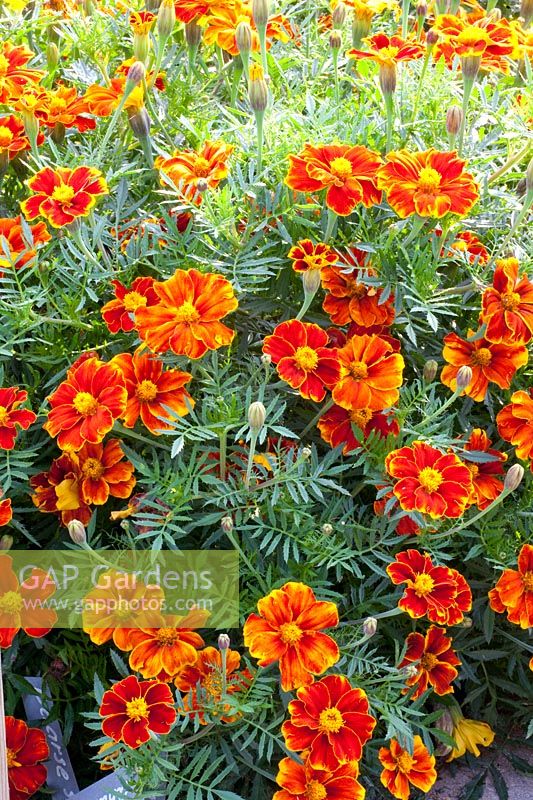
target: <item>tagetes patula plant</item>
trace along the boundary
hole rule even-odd
[[[455,743],[447,759],[449,761],[459,758],[467,752],[478,758],[481,755],[480,746],[487,747],[491,745],[495,738],[495,733],[490,726],[486,722],[465,718],[458,704],[454,702],[449,707],[452,724],[451,736]]]
[[[528,343],[533,336],[533,284],[529,279],[526,272],[519,273],[520,265],[516,258],[496,260],[496,265],[491,286],[487,287],[483,292],[481,320],[486,324],[485,337],[489,342]]]
[[[0,554],[0,648],[10,648],[18,632],[22,629],[29,637],[40,638],[49,633],[57,620],[56,612],[51,608],[46,607],[46,600],[54,594],[56,586],[50,575],[37,567],[33,568],[22,584],[13,570],[13,561],[9,555]]]
[[[234,146],[220,140],[216,141],[206,141],[202,147],[197,150],[188,149],[175,151],[172,157],[167,158],[160,156],[155,160],[155,168],[161,172],[161,186],[168,186],[169,180],[180,196],[192,203],[197,205],[201,203],[203,193],[208,189],[214,189],[229,175],[229,166],[228,161],[234,150]]]
[[[0,271],[7,269],[19,269],[24,266],[32,266],[36,259],[38,248],[52,239],[45,222],[39,222],[33,225],[22,225],[20,215],[12,218],[0,218],[0,237],[2,237],[3,247],[0,253]],[[31,237],[31,243],[27,236],[27,231]]]
[[[364,800],[365,794],[365,789],[357,779],[359,772],[358,762],[354,761],[339,765],[332,770],[314,768],[309,763],[306,752],[301,754],[305,759],[303,763],[299,763],[291,758],[283,758],[279,765],[276,783],[282,788],[274,793],[273,800],[313,800],[313,798],[322,798],[322,800]]]
[[[429,792],[436,780],[437,774],[435,767],[435,757],[429,753],[420,736],[414,735],[412,751],[402,747],[397,740],[393,739],[389,742],[389,747],[381,747],[378,755],[383,768],[380,778],[382,783],[394,797],[400,800],[407,800],[411,795],[411,786],[425,793]]]

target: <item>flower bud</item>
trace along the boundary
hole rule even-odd
[[[261,363],[266,366],[270,366],[272,362],[272,357],[269,353],[264,353],[261,357]]]
[[[321,281],[320,270],[316,269],[312,269],[302,273],[302,283],[304,290],[305,295],[309,296],[309,295],[313,296],[317,291],[321,285]]]
[[[457,105],[453,105],[448,108],[446,116],[446,127],[447,133],[451,136],[456,136],[460,131],[463,119],[463,113],[461,108]]]
[[[340,1],[335,8],[332,13],[332,20],[333,28],[339,30],[343,28],[346,18],[347,12],[347,8],[345,4],[340,0]]]
[[[228,533],[232,531],[234,526],[232,517],[228,515],[229,516],[224,516],[221,521],[221,527],[224,532]]]
[[[363,39],[369,34],[371,26],[371,17],[370,19],[364,16],[357,16],[357,13],[354,9],[354,13],[352,23],[352,44],[354,48],[359,49]]]
[[[67,527],[69,535],[72,541],[76,544],[80,545],[85,544],[87,540],[86,531],[85,527],[81,521],[74,519],[69,522]]]
[[[468,629],[472,627],[473,625],[473,621],[471,617],[465,616],[464,616],[463,620],[459,623],[457,623],[456,627],[458,627]]]
[[[147,11],[153,12],[157,12],[160,6],[160,0],[146,0],[145,6],[146,6]]]
[[[14,541],[13,536],[5,534],[0,538],[0,551],[7,551],[11,549]]]
[[[266,417],[266,410],[264,404],[260,401],[255,401],[250,404],[248,411],[248,422],[249,426],[252,431],[259,431],[264,425]]]
[[[504,481],[504,490],[511,492],[515,490],[519,486],[523,479],[524,475],[524,468],[518,464],[513,464],[507,472]]]
[[[418,673],[418,667],[414,664],[409,664],[400,668],[400,673],[407,679],[415,677]]]
[[[416,9],[416,13],[417,17],[421,18],[425,18],[427,16],[428,6],[423,0],[417,4]]]
[[[208,190],[208,183],[206,179],[202,178],[199,178],[196,184],[196,190],[201,194]]]
[[[339,31],[335,30],[330,33],[329,42],[330,48],[333,50],[339,50],[342,45],[342,37]]]
[[[148,138],[150,132],[151,122],[148,113],[144,107],[137,112],[128,117],[129,123],[132,130],[137,139],[142,140]]]
[[[376,634],[378,623],[375,617],[369,617],[364,620],[363,625],[363,631],[366,637],[370,638]]]
[[[435,360],[431,359],[425,363],[423,370],[423,378],[426,383],[431,383],[435,378],[437,374],[438,368],[438,364]]]
[[[312,449],[306,446],[301,451],[301,456],[304,461],[308,461],[312,454]]]
[[[202,27],[193,21],[185,25],[185,36],[186,42],[189,48],[198,48],[201,42],[202,38]]]
[[[520,15],[524,20],[524,28],[527,29],[530,23],[533,18],[533,0],[522,0],[520,7]]]
[[[144,61],[147,59],[150,49],[150,39],[149,34],[144,33],[142,34],[135,34],[133,40],[133,52],[134,58],[138,61]]]
[[[146,68],[143,62],[137,59],[131,66],[128,71],[127,76],[127,80],[137,86],[142,82],[146,75]]]
[[[321,528],[322,532],[325,536],[329,536],[332,535],[333,531],[333,526],[329,523],[324,523]]]
[[[262,67],[255,63],[250,65],[248,91],[249,100],[252,110],[257,113],[264,112],[268,104],[268,88],[264,76]]]
[[[174,29],[176,20],[176,14],[173,0],[162,0],[157,17],[157,30],[160,38],[167,39],[172,33]]]
[[[464,365],[459,368],[456,378],[457,389],[463,390],[467,388],[472,381],[473,375],[472,369],[468,366]]]
[[[439,39],[439,33],[432,28],[427,32],[426,37],[426,43],[428,48],[433,48]]]
[[[230,642],[230,637],[226,634],[220,634],[218,638],[218,647],[220,651],[229,649],[231,641]]]
[[[250,53],[252,48],[252,30],[250,24],[245,20],[240,22],[237,26],[235,35],[237,47],[240,53]]]
[[[255,23],[258,28],[267,25],[270,14],[270,4],[269,0],[252,0],[252,15]]]
[[[46,49],[46,56],[47,66],[49,71],[53,71],[57,66],[59,62],[59,50],[57,44],[54,42],[49,42]]]

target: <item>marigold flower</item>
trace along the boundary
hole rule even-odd
[[[297,699],[290,702],[288,709],[291,718],[283,723],[282,732],[287,747],[295,753],[309,748],[308,765],[316,769],[334,771],[338,765],[360,760],[363,747],[371,737],[376,721],[369,713],[369,706],[366,694],[362,689],[352,687],[348,679],[341,675],[330,675],[313,684],[297,690]]]
[[[390,344],[377,335],[353,336],[345,345],[337,351],[340,368],[340,378],[331,395],[335,403],[348,410],[369,409],[373,411],[379,411],[392,406],[397,402],[402,379],[404,361],[402,356],[394,352]]]
[[[367,49],[361,50],[356,48],[349,50],[347,54],[348,58],[359,60],[371,60],[379,65],[379,76],[381,88],[384,94],[390,94],[396,90],[396,64],[419,59],[425,55],[426,49],[421,43],[413,39],[405,39],[396,34],[389,36],[381,32],[362,40]]]
[[[145,80],[148,86],[152,86],[160,91],[164,91],[166,87],[165,82],[166,72],[160,71],[155,75],[153,70],[146,69]],[[137,60],[133,57],[125,60],[116,68],[116,77],[127,76],[131,67]]]
[[[487,250],[478,237],[470,231],[463,231],[456,234],[455,239],[449,243],[448,248],[447,257],[453,257],[458,253],[464,254],[468,259],[469,263],[479,263],[481,266],[489,261],[489,255]],[[440,236],[443,232],[439,229],[435,229],[435,234]]]
[[[385,461],[385,467],[389,475],[399,479],[394,486],[393,491],[399,502],[402,509],[406,511],[417,511],[436,519],[443,517],[457,518],[463,514],[469,502],[472,491],[472,478],[470,470],[454,453],[444,453],[424,442],[416,441],[410,446],[403,447],[388,454]]]
[[[46,600],[55,592],[56,586],[49,574],[35,567],[21,585],[12,567],[13,561],[9,555],[0,555],[0,648],[6,648],[10,647],[17,633],[22,629],[29,637],[40,638],[46,635],[50,631],[57,621],[57,616],[54,610],[46,607]]]
[[[253,19],[251,4],[236,0],[230,4],[219,2],[209,9],[209,14],[201,21],[205,25],[203,38],[206,45],[214,44],[234,57],[239,55],[236,37],[237,27],[243,21],[248,21],[252,31],[251,50],[257,53],[260,49],[260,42],[255,23]],[[266,28],[266,46],[270,50],[272,38],[285,43],[295,37],[290,24],[286,16],[279,14],[269,16]]]
[[[116,439],[110,439],[104,444],[94,444],[86,442],[78,452],[73,455],[73,459],[78,465],[82,497],[86,504],[104,505],[110,497],[129,498],[137,480],[133,477],[134,467],[129,461],[123,461],[124,456],[120,441]]]
[[[513,257],[497,261],[493,279],[493,285],[483,291],[481,320],[486,324],[485,338],[491,342],[528,343],[533,336],[533,284],[528,278],[526,272],[519,276],[519,261]]]
[[[47,778],[47,770],[42,762],[47,761],[50,754],[45,734],[39,728],[31,728],[23,721],[10,716],[5,716],[7,758],[7,773],[9,789],[9,800],[26,800],[43,786]]]
[[[26,135],[23,121],[14,115],[0,117],[0,164],[5,159],[6,162],[15,158],[22,152],[31,149],[30,141]],[[45,139],[41,133],[37,140],[37,144],[41,144]]]
[[[302,397],[319,402],[325,398],[326,388],[331,388],[339,381],[339,366],[333,350],[327,348],[328,334],[317,325],[293,319],[277,325],[272,335],[264,337],[263,352],[270,355],[280,377],[293,388],[298,390]]]
[[[133,428],[139,417],[145,426],[155,435],[160,435],[163,431],[172,429],[172,420],[178,417],[186,416],[196,403],[184,387],[193,377],[190,373],[175,369],[164,370],[162,362],[149,353],[143,353],[139,350],[132,355],[127,353],[116,355],[111,362],[121,370],[128,394],[128,398],[124,418],[124,427]],[[169,407],[175,414],[169,412]]]
[[[494,732],[487,723],[482,722],[465,718],[458,709],[452,708],[453,730],[451,735],[456,744],[452,751],[447,759],[448,762],[460,757],[467,751],[471,753],[476,757],[480,757],[480,751],[478,745],[489,746],[493,741],[495,736]]]
[[[343,444],[343,454],[345,455],[361,447],[361,442],[357,439],[354,429],[354,425],[361,431],[365,440],[373,430],[382,438],[392,435],[398,435],[400,430],[398,423],[388,414],[380,412],[375,412],[368,408],[348,410],[334,404],[327,412],[322,415],[317,423],[321,437],[334,448]]]
[[[135,322],[139,335],[153,352],[164,352],[171,349],[176,355],[185,355],[193,359],[201,358],[208,350],[214,350],[230,344],[236,333],[219,321],[237,308],[238,304],[231,285],[223,276],[213,273],[202,273],[195,269],[185,270],[178,269],[171,278],[163,282],[154,282],[153,287],[159,299],[158,304],[150,307],[138,307],[135,313]]]
[[[158,304],[159,299],[153,288],[154,279],[150,277],[137,277],[129,290],[117,280],[110,281],[114,288],[115,298],[104,305],[101,310],[101,314],[110,332],[115,334],[120,331],[127,332],[134,330],[135,326],[135,312],[137,308]]]
[[[18,429],[26,430],[37,420],[37,415],[29,409],[23,409],[19,407],[27,401],[28,396],[26,391],[21,390],[17,387],[11,387],[7,388],[0,388],[0,449],[7,450],[13,450],[18,432]]]
[[[376,325],[387,326],[393,322],[395,314],[394,307],[394,295],[390,295],[385,301],[381,302],[383,290],[372,283],[366,283],[365,278],[375,278],[376,273],[372,268],[360,269],[354,269],[348,273],[346,264],[339,263],[332,266],[325,267],[321,272],[322,287],[328,292],[323,303],[323,309],[330,317],[333,323],[337,325],[345,325],[353,322],[365,328]],[[360,263],[364,263],[366,254],[356,250],[359,254]]]
[[[492,16],[482,16],[475,18],[476,12],[462,16],[448,14],[438,15],[432,29],[440,35],[441,39],[434,48],[433,55],[436,62],[442,57],[450,70],[454,65],[454,59],[459,56],[465,69],[465,60],[476,59],[481,70],[509,72],[508,58],[512,57],[518,44],[516,32],[506,19],[495,20]]]
[[[481,511],[493,502],[503,490],[504,484],[497,476],[504,474],[503,463],[507,460],[507,456],[499,451],[490,448],[491,441],[482,429],[476,428],[471,433],[468,441],[465,446],[465,451],[483,452],[493,457],[491,461],[470,461],[465,457],[465,463],[471,473],[472,481],[472,492],[469,503],[475,503]]]
[[[431,149],[417,153],[409,153],[406,149],[387,153],[387,162],[377,170],[377,187],[386,193],[388,203],[400,217],[404,218],[415,213],[422,217],[441,218],[449,212],[463,216],[469,212],[479,197],[478,186],[469,172],[464,171],[466,162],[458,157],[455,152],[441,152]]]
[[[178,20],[186,24],[190,23],[200,17],[206,17],[216,15],[219,9],[224,9],[227,5],[226,0],[179,0],[175,5],[176,16]]]
[[[178,627],[179,624],[195,624],[195,620],[200,622],[200,615],[194,616],[191,612],[186,618],[174,616],[163,617],[164,626],[155,628],[139,628],[131,631],[129,643],[131,650],[129,661],[132,670],[141,673],[144,678],[155,678],[159,681],[168,682],[174,678],[186,667],[196,664],[198,656],[198,650],[204,646],[204,642],[201,636],[193,630],[187,627]]]
[[[135,35],[145,35],[150,32],[156,20],[156,16],[150,11],[133,11],[129,17],[129,23],[132,30]]]
[[[90,357],[70,368],[67,373],[67,378],[48,398],[51,408],[48,414],[48,420],[42,427],[53,437],[57,436],[58,446],[62,449],[74,451],[80,450],[85,441],[96,444],[102,441],[106,433],[111,430],[116,419],[123,416],[126,408],[127,393],[121,371],[114,364],[105,364],[95,357]]]
[[[445,631],[432,625],[425,635],[415,632],[408,635],[407,640],[407,648],[405,656],[399,665],[400,668],[411,664],[416,664],[416,674],[406,680],[407,687],[417,686],[411,700],[419,698],[430,686],[440,696],[453,692],[451,684],[458,675],[457,666],[461,663],[451,645],[451,639],[445,636]]]
[[[289,168],[285,183],[295,191],[312,193],[326,189],[325,201],[328,208],[339,215],[344,216],[351,214],[356,206],[361,203],[367,208],[381,201],[382,192],[376,186],[376,172],[382,161],[379,155],[363,146],[353,146],[346,144],[320,145],[315,146],[307,143],[299,155],[289,155]]]
[[[339,650],[335,640],[320,631],[338,625],[338,611],[333,602],[317,601],[311,588],[302,583],[288,582],[280,589],[273,590],[270,594],[259,600],[257,606],[260,615],[250,614],[244,626],[244,642],[252,656],[259,659],[259,665],[264,667],[279,660],[282,690],[289,691],[313,683],[314,676],[321,674],[338,661]]]
[[[116,77],[112,78],[109,85],[103,87],[97,84],[93,84],[87,88],[84,98],[90,113],[98,117],[104,118],[110,116],[117,108],[121,102],[126,89],[127,79],[125,74],[120,73]],[[144,106],[144,93],[142,85],[136,85],[129,93],[124,103],[123,108],[128,114],[133,114],[139,112]]]
[[[0,217],[0,238],[2,242],[0,249],[0,271],[4,269],[19,269],[27,264],[31,266],[37,255],[37,247],[50,241],[51,237],[44,222],[38,222],[34,225],[21,225],[21,217]],[[5,253],[6,247],[9,252],[9,259]]]
[[[0,103],[8,105],[12,97],[20,94],[28,84],[37,84],[44,76],[45,72],[26,68],[28,62],[35,54],[23,46],[14,46],[9,41],[5,41],[0,52]]]
[[[457,375],[461,366],[469,366],[472,370],[473,376],[471,381],[463,392],[476,401],[483,401],[487,394],[489,383],[494,383],[503,389],[509,388],[513,377],[516,371],[528,362],[528,350],[523,344],[507,342],[498,344],[489,341],[484,337],[472,339],[474,332],[469,329],[467,340],[462,339],[455,333],[447,334],[444,339],[443,357],[448,364],[443,369],[441,373],[441,381],[453,391],[457,389]]]
[[[1,499],[4,498],[4,492],[0,487],[0,527],[7,525],[12,520],[13,514],[11,504],[11,499],[9,498]]]
[[[380,748],[378,755],[380,761],[384,768],[380,776],[381,782],[396,799],[403,800],[408,800],[412,785],[426,794],[436,781],[437,775],[435,767],[435,757],[430,754],[419,735],[415,735],[413,742],[413,751],[411,755],[407,749],[402,748],[396,739],[391,739],[389,748],[384,747]]]
[[[296,272],[303,273],[315,270],[321,270],[326,267],[337,262],[339,258],[338,254],[328,245],[320,242],[315,244],[309,239],[305,239],[297,242],[297,244],[291,248],[288,254],[288,258],[293,262],[292,267]]]
[[[65,453],[53,461],[49,471],[40,473],[30,478],[30,485],[35,490],[32,499],[35,506],[43,513],[54,513],[58,514],[63,525],[67,526],[72,520],[77,520],[86,525],[90,520],[92,513],[90,507],[82,498],[80,476],[77,463],[73,459],[72,454]]]
[[[533,545],[524,543],[518,556],[518,570],[505,569],[495,586],[489,593],[490,606],[498,613],[507,612],[508,619],[511,623],[519,625],[523,630],[533,627]]]
[[[162,172],[161,185],[167,187],[169,179],[184,199],[199,206],[202,200],[202,192],[198,190],[199,185],[211,189],[215,189],[221,181],[225,179],[229,173],[228,161],[235,148],[219,139],[215,141],[206,141],[202,147],[197,150],[187,149],[175,151],[172,157],[166,158],[160,156],[155,159],[155,168]]]
[[[498,432],[501,437],[515,446],[517,457],[521,459],[533,459],[533,438],[530,433],[533,419],[533,387],[526,391],[521,390],[512,394],[510,404],[506,405],[498,414],[496,418]]]
[[[86,98],[78,95],[75,87],[70,87],[60,84],[55,91],[48,91],[46,103],[43,108],[35,110],[36,117],[47,127],[54,128],[59,125],[63,128],[75,128],[81,132],[94,129],[97,121],[88,116],[89,110]]]
[[[102,732],[116,742],[122,741],[129,747],[135,749],[150,739],[150,733],[161,734],[168,734],[177,716],[171,691],[167,685],[154,681],[140,681],[132,675],[114,684],[112,688],[105,692],[99,710],[100,716],[104,718],[102,722]]]
[[[317,769],[312,767],[307,760],[302,765],[291,758],[285,758],[280,761],[276,781],[282,788],[274,794],[273,800],[364,800],[365,790],[357,780],[359,771],[357,762],[354,761],[339,765],[332,770]]]
[[[21,209],[28,220],[32,220],[39,216],[44,217],[53,227],[58,228],[71,223],[77,218],[87,216],[96,203],[97,197],[108,193],[108,188],[100,170],[91,167],[81,166],[73,169],[61,167],[54,170],[49,167],[42,169],[26,182],[28,187],[36,193],[21,202]]]

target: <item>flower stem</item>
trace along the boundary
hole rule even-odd
[[[257,133],[257,157],[258,175],[262,170],[262,158],[263,148],[264,134],[263,130],[264,116],[264,111],[256,111],[255,114]]]
[[[476,78],[464,78],[464,85],[462,107],[463,114],[459,133],[458,150],[458,154],[461,155],[462,151],[467,120],[467,112],[470,98],[474,84]]]
[[[394,96],[392,92],[388,92],[383,95],[384,96],[386,111],[386,152],[390,152],[392,145],[392,136],[394,121]]]
[[[312,419],[308,425],[304,429],[300,435],[300,439],[302,440],[308,432],[308,431],[312,429],[319,420],[335,403],[331,397],[326,403]]]
[[[219,450],[220,477],[222,481],[226,481],[226,465],[227,443],[227,430],[225,427],[221,432],[219,438],[220,441]]]
[[[245,481],[245,486],[248,490],[249,487],[252,469],[253,468],[254,458],[257,440],[259,431],[253,429],[251,432],[250,446],[249,450],[247,467]]]
[[[405,38],[408,32],[408,25],[410,4],[410,0],[402,0],[402,37]]]
[[[328,208],[327,224],[325,233],[324,238],[324,244],[328,242],[332,236],[337,217],[334,211]]]

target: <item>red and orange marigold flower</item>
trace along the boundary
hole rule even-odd
[[[244,626],[244,642],[253,657],[258,658],[260,666],[265,667],[279,660],[282,690],[289,691],[312,684],[316,675],[320,675],[336,663],[339,657],[339,649],[334,640],[321,630],[338,625],[338,611],[333,602],[317,601],[311,588],[302,583],[290,582],[258,601],[257,607],[260,615],[250,614]]]
[[[331,770],[317,769],[312,767],[306,759],[302,765],[291,758],[285,758],[280,761],[276,782],[282,788],[274,794],[273,800],[364,800],[365,790],[357,779],[359,771],[357,762],[354,761],[339,765]]]
[[[447,248],[446,256],[453,259],[458,253],[463,254],[471,264],[478,263],[482,265],[489,261],[489,254],[486,248],[477,236],[469,231],[460,231],[451,242],[447,243]],[[442,236],[442,231],[437,229],[434,233],[438,236]]]
[[[461,516],[469,503],[472,490],[472,481],[470,469],[453,453],[443,453],[437,449],[423,442],[415,441],[412,445],[403,447],[388,454],[385,461],[385,466],[389,475],[398,479],[394,486],[393,491],[399,502],[402,509],[406,511],[417,511],[436,519],[443,517],[457,518]]]
[[[375,334],[351,337],[343,347],[336,351],[340,366],[340,378],[333,390],[332,397],[336,404],[349,410],[366,409],[373,411],[380,411],[392,406],[397,402],[403,374],[404,362],[402,355],[394,352],[391,344]]]
[[[409,153],[406,149],[387,153],[387,162],[377,170],[377,187],[386,193],[388,203],[401,218],[414,214],[424,217],[440,218],[449,213],[463,216],[471,210],[479,196],[478,187],[471,174],[463,169],[466,162],[458,157],[456,152],[441,152],[432,149],[417,153]]]
[[[494,587],[489,593],[490,604],[492,609],[499,613],[506,612],[509,622],[518,625],[523,629],[533,628],[533,544],[524,544],[519,552],[517,570],[505,569]]]
[[[465,446],[465,452],[472,451],[479,453],[485,453],[492,458],[488,461],[468,460],[468,456],[464,457],[464,462],[470,471],[472,479],[472,491],[470,502],[476,504],[481,511],[492,503],[504,489],[503,481],[497,476],[504,475],[503,463],[507,460],[507,456],[499,451],[490,448],[491,441],[482,429],[476,428],[472,432]]]
[[[38,246],[48,242],[51,238],[44,222],[22,226],[21,216],[11,218],[0,218],[0,235],[3,241],[3,245],[0,249],[0,271],[12,268],[18,269],[33,262],[36,257]],[[9,253],[9,258],[5,251],[6,245]]]
[[[409,800],[411,785],[425,793],[429,791],[435,782],[437,777],[435,766],[435,757],[430,754],[419,735],[414,735],[413,752],[411,753],[406,749],[402,748],[396,739],[392,739],[389,744],[389,748],[384,747],[380,748],[378,755],[380,761],[384,768],[380,776],[381,782],[397,800]]]
[[[20,408],[27,400],[28,395],[26,391],[21,390],[17,387],[9,387],[7,388],[0,388],[0,449],[5,450],[13,450],[19,429],[26,430],[37,420],[37,415],[29,409]]]
[[[156,305],[159,299],[153,288],[154,279],[150,277],[137,277],[129,290],[117,280],[112,280],[111,283],[114,287],[115,299],[109,301],[101,309],[102,316],[108,328],[111,333],[126,332],[134,330],[135,326],[135,312],[137,308]]]
[[[25,133],[25,129],[22,120],[13,115],[0,117],[0,164],[5,167],[8,162],[24,151],[30,149],[30,143],[28,138]],[[42,142],[44,138],[41,133],[39,144]]]
[[[71,223],[76,219],[87,216],[95,205],[98,197],[108,193],[107,183],[98,169],[91,167],[81,166],[74,169],[59,167],[55,170],[49,167],[42,169],[26,182],[28,186],[34,193],[21,203],[21,209],[28,220],[32,220],[42,215],[54,228],[60,228]]]
[[[13,514],[10,498],[4,498],[4,492],[0,487],[0,527],[7,525],[12,520]]]
[[[124,499],[129,497],[136,483],[136,479],[133,475],[134,467],[129,461],[125,461],[120,441],[115,439],[110,439],[104,444],[95,444],[86,442],[79,451],[72,456],[78,467],[82,498],[86,504],[102,505],[106,503],[110,496]]]
[[[151,739],[151,733],[162,735],[168,734],[177,716],[171,691],[167,685],[154,681],[140,681],[134,676],[129,676],[114,685],[104,693],[99,711],[102,721],[102,732],[116,742],[123,742],[129,747],[135,749]]]
[[[188,149],[175,151],[172,157],[168,158],[160,156],[155,160],[155,166],[162,174],[161,185],[167,187],[169,179],[181,196],[187,200],[196,204],[201,202],[203,191],[216,188],[220,182],[226,178],[229,173],[228,161],[235,148],[220,140],[215,141],[206,141],[202,147],[197,150]]]
[[[382,301],[383,290],[374,283],[376,272],[370,268],[363,270],[355,269],[350,272],[346,264],[339,263],[333,266],[329,266],[321,271],[322,286],[328,292],[323,303],[323,309],[330,317],[333,323],[337,325],[346,325],[353,322],[365,328],[373,326],[388,326],[393,322],[395,314],[394,307],[394,296],[391,295]],[[360,253],[359,260],[364,263],[366,254],[361,251],[355,251]]]
[[[28,68],[27,64],[35,54],[23,46],[15,46],[5,40],[0,51],[0,103],[9,104],[11,99],[21,93],[28,84],[37,84],[45,76],[44,72]]]
[[[67,526],[72,520],[78,520],[83,524],[87,524],[91,517],[92,513],[88,504],[82,498],[80,475],[77,462],[73,458],[74,454],[65,453],[53,461],[49,470],[30,477],[30,486],[35,490],[31,500],[42,513],[54,513],[58,515],[63,525]]]
[[[299,155],[289,155],[289,168],[285,183],[295,191],[312,193],[326,190],[325,203],[330,210],[341,216],[348,216],[359,203],[368,208],[380,202],[382,194],[376,184],[376,172],[382,161],[379,155],[363,146],[357,146],[337,144],[316,146],[307,143]]]
[[[154,282],[153,286],[159,302],[154,306],[137,308],[135,315],[136,328],[140,336],[152,351],[158,353],[171,350],[177,355],[185,355],[193,359],[201,358],[207,351],[231,344],[235,335],[234,331],[225,326],[220,320],[237,308],[238,304],[231,285],[223,276],[213,273],[202,273],[195,269],[185,270],[178,269],[171,278],[163,282]]]
[[[223,669],[221,651],[214,647],[208,647],[198,652],[196,664],[187,666],[179,673],[174,682],[180,691],[186,695],[183,697],[184,713],[198,714],[200,724],[205,724],[206,721],[202,710],[205,704],[209,705],[209,715],[218,718],[223,722],[231,722],[236,719],[235,715],[228,714],[230,708],[227,703],[223,703]],[[251,673],[247,670],[239,671],[241,657],[239,653],[228,648],[226,652],[226,694],[231,695],[245,690],[251,681]]]
[[[425,53],[425,47],[415,40],[405,39],[396,34],[389,36],[381,32],[362,40],[367,49],[363,50],[355,49],[348,50],[347,56],[359,60],[369,59],[379,64],[389,64],[399,62],[416,60],[423,57]]]
[[[96,128],[96,120],[88,116],[89,110],[86,98],[78,96],[76,88],[60,85],[53,91],[47,92],[46,100],[42,107],[36,110],[35,115],[42,124],[49,128],[55,129],[57,133],[64,134],[64,129],[75,128],[82,133]]]
[[[17,576],[13,570],[12,558],[8,555],[1,554],[0,559],[0,648],[6,648],[10,647],[16,634],[22,629],[28,635],[34,638],[40,638],[46,635],[50,631],[57,621],[57,615],[53,609],[46,606],[46,601],[55,592],[56,586],[51,576],[41,569],[33,568],[27,578],[20,584]]]
[[[361,760],[363,747],[371,737],[377,720],[369,714],[369,706],[366,694],[362,689],[352,687],[348,679],[341,675],[330,675],[311,685],[300,688],[297,692],[297,699],[290,702],[288,708],[290,719],[283,723],[282,730],[286,746],[294,752],[309,750],[307,762],[314,769],[334,771],[338,765]]]
[[[400,430],[397,422],[388,414],[380,412],[375,412],[368,408],[348,410],[334,404],[330,409],[323,414],[317,423],[321,436],[333,448],[343,445],[343,454],[345,455],[361,447],[361,443],[354,432],[354,425],[361,431],[365,440],[373,431],[383,438],[389,435],[398,435]]]
[[[116,365],[105,364],[95,357],[89,357],[73,366],[67,373],[67,378],[48,398],[51,408],[48,414],[48,420],[43,426],[50,436],[57,437],[58,446],[65,450],[78,451],[86,441],[95,444],[100,443],[113,426],[116,419],[123,416],[126,408],[127,394],[122,374]]]
[[[505,18],[498,20],[491,16],[479,15],[474,11],[472,14],[441,14],[436,19],[432,29],[442,37],[433,50],[433,58],[437,61],[442,57],[449,68],[453,68],[455,56],[460,58],[464,68],[472,68],[468,62],[474,60],[479,69],[509,73],[509,58],[513,56],[518,43],[516,32]]]
[[[248,21],[252,30],[251,50],[257,52],[260,48],[260,42],[253,17],[251,3],[234,0],[230,3],[226,2],[216,2],[213,7],[211,0],[204,0],[204,3],[196,3],[196,6],[210,4],[209,12],[201,21],[204,28],[203,39],[206,45],[216,45],[234,57],[239,55],[236,39],[236,30],[240,21]],[[294,35],[289,20],[282,14],[271,14],[268,20],[266,30],[266,47],[270,48],[272,39],[276,39],[282,42],[288,42]]]
[[[104,118],[111,115],[117,108],[121,102],[125,93],[127,78],[126,74],[119,74],[110,80],[109,85],[103,87],[97,84],[94,84],[88,87],[84,96],[84,100],[90,113],[98,117]],[[139,84],[128,94],[123,106],[125,111],[129,116],[138,112],[144,107],[144,92],[142,84]]]
[[[510,403],[499,412],[496,418],[498,432],[503,439],[515,446],[517,457],[521,459],[533,459],[533,387],[526,391],[521,390],[512,394]]]
[[[204,646],[204,642],[201,636],[189,627],[176,627],[180,624],[186,625],[195,623],[195,618],[192,613],[186,618],[171,616],[162,619],[163,626],[155,628],[139,628],[131,632],[129,644],[131,650],[129,661],[132,670],[140,673],[144,678],[154,678],[160,681],[168,682],[174,678],[186,667],[196,664],[198,656],[198,650]],[[197,614],[199,623],[201,617]]]
[[[483,292],[481,321],[486,324],[485,337],[490,342],[526,343],[530,341],[533,336],[533,284],[528,278],[526,273],[519,275],[519,261],[515,258],[497,260],[493,278],[493,285]]]
[[[440,627],[431,626],[425,635],[415,632],[408,635],[405,657],[399,665],[400,668],[414,663],[417,672],[406,680],[407,687],[417,687],[412,695],[412,700],[418,699],[428,688],[432,688],[436,694],[441,696],[453,692],[452,683],[458,675],[457,667],[461,663],[451,645],[451,640]]]
[[[324,268],[336,263],[339,259],[339,255],[327,244],[320,242],[315,244],[309,239],[305,239],[297,242],[297,244],[291,248],[288,254],[288,258],[293,261],[292,266],[295,271],[301,273],[316,270],[320,271]]]
[[[298,390],[302,397],[319,402],[323,400],[327,389],[331,389],[339,380],[339,367],[334,350],[328,348],[328,334],[317,325],[293,319],[279,324],[274,330],[273,334],[265,338],[262,351],[271,356],[280,377],[293,388]]]
[[[7,758],[7,773],[9,789],[9,800],[27,800],[45,784],[47,777],[47,770],[42,762],[47,761],[50,755],[46,737],[43,731],[37,728],[31,728],[23,721],[10,716],[5,716]]]
[[[463,339],[454,333],[447,334],[444,338],[443,356],[447,364],[441,372],[441,381],[453,391],[457,389],[457,375],[461,366],[469,366],[472,370],[472,380],[464,390],[464,394],[476,401],[483,401],[487,394],[489,383],[494,383],[502,389],[508,389],[516,371],[528,362],[528,351],[524,344],[507,342],[496,344],[489,341],[484,337],[474,337],[474,332],[469,329],[467,340]]]

